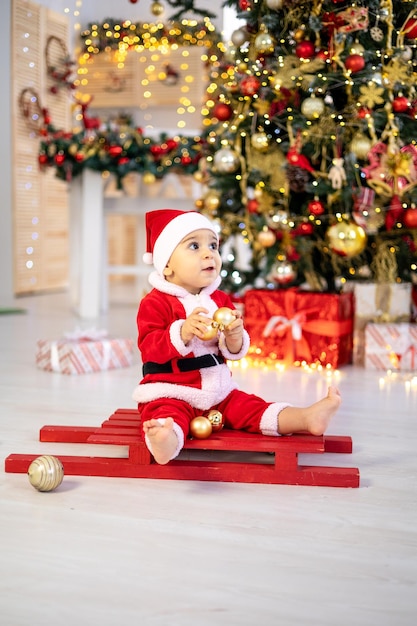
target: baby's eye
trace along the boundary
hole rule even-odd
[[[217,250],[218,249],[218,245],[217,242],[213,242],[210,244],[210,248],[213,250]]]
[[[199,249],[199,244],[196,242],[191,242],[189,246],[191,248],[189,249],[195,250]]]

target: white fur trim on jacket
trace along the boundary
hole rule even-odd
[[[199,370],[201,377],[201,388],[190,386],[159,382],[154,382],[147,384],[140,384],[135,387],[133,394],[133,399],[139,403],[146,403],[161,398],[173,398],[185,401],[200,410],[208,410],[226,398],[232,390],[236,389],[237,385],[233,380],[228,366],[225,364],[206,368]]]
[[[279,436],[278,427],[279,417],[279,413],[285,408],[292,405],[282,402],[277,402],[272,404],[266,409],[261,418],[260,423],[260,429],[262,434],[270,436]]]

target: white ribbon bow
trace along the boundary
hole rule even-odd
[[[300,340],[302,336],[302,328],[300,322],[300,317],[301,316],[297,315],[290,319],[284,316],[272,316],[267,323],[263,331],[263,336],[266,337],[270,335],[274,329],[282,329],[291,328],[292,337],[296,341]]]

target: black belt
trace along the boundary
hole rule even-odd
[[[222,364],[225,363],[225,358],[221,355],[207,354],[199,357],[181,358],[177,360],[175,370],[182,372],[187,372]],[[143,377],[148,374],[171,373],[175,372],[174,371],[171,360],[165,363],[147,362],[143,364]]]

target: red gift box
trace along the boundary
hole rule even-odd
[[[331,294],[316,292],[309,292],[291,288],[287,290],[250,290],[245,295],[245,326],[251,338],[251,346],[248,356],[257,359],[268,359],[285,362],[291,364],[304,361],[309,364],[318,363],[338,367],[352,362],[353,337],[354,299],[353,293]]]

